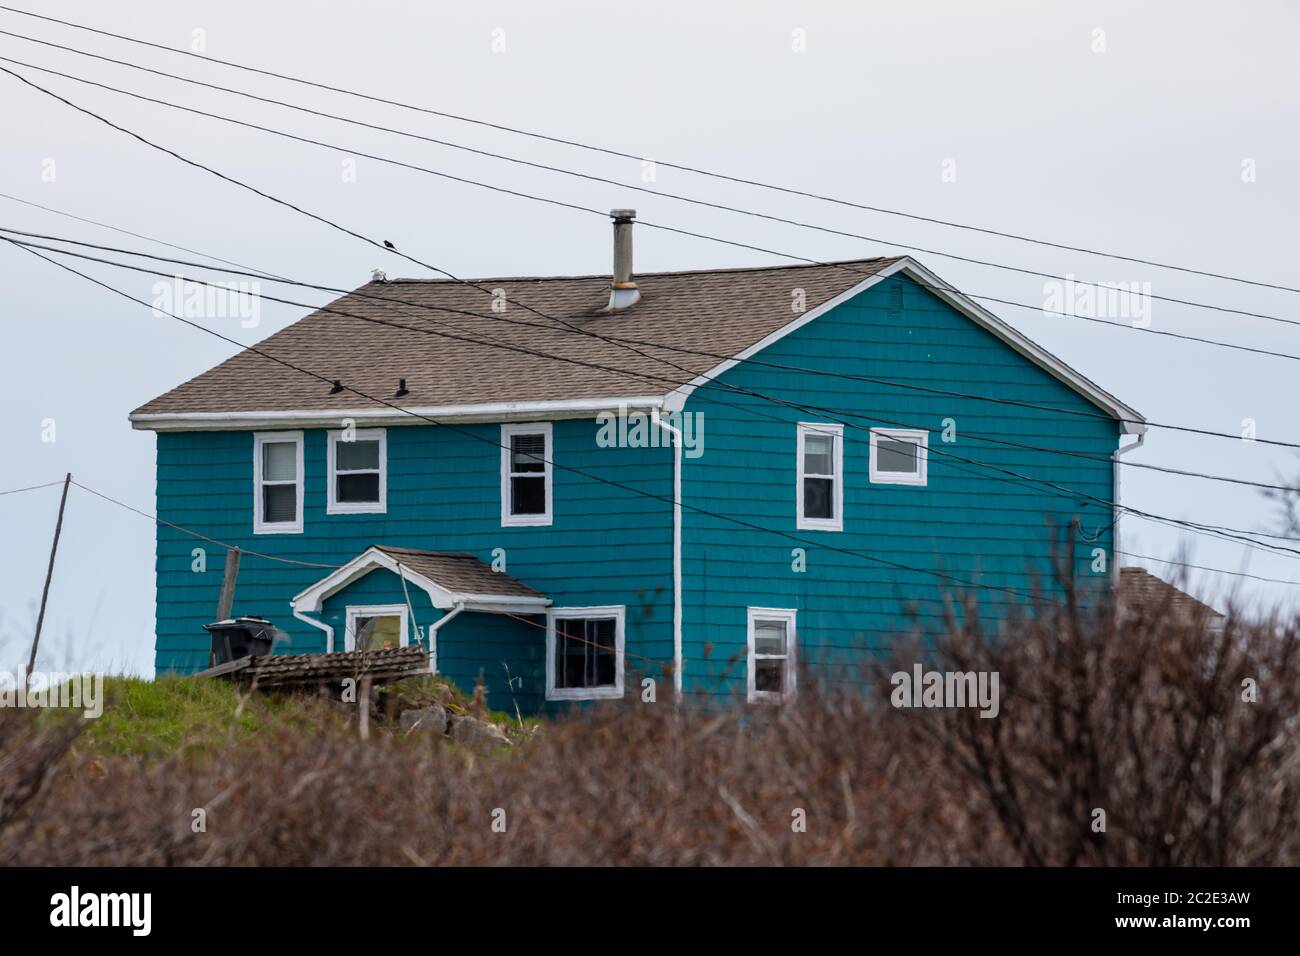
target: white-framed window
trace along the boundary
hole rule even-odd
[[[552,608],[547,613],[546,666],[547,700],[578,700],[622,697],[624,692],[624,606]]]
[[[254,534],[299,533],[303,532],[303,492],[304,488],[303,431],[278,431],[254,434]]]
[[[748,659],[747,674],[747,699],[751,702],[778,702],[794,695],[796,680],[796,609],[747,608]]]
[[[503,526],[551,525],[552,521],[552,427],[550,423],[535,424],[502,424],[501,429],[501,510]]]
[[[928,431],[911,429],[872,428],[870,432],[870,481],[875,484],[889,484],[923,486],[927,485]]]
[[[409,626],[407,605],[403,604],[348,606],[346,612],[345,650],[379,650],[396,647],[406,647],[409,643]]]
[[[843,479],[842,475],[843,453],[843,426],[839,424],[799,423],[797,427],[797,485],[796,489],[797,529],[841,531],[843,527]]]
[[[327,447],[328,474],[327,514],[386,513],[386,429],[347,430],[329,431]]]

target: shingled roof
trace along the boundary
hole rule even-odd
[[[1171,617],[1182,622],[1203,621],[1211,623],[1223,620],[1222,614],[1179,588],[1141,567],[1121,567],[1119,574],[1118,598],[1122,607],[1132,613],[1140,613],[1155,617]]]
[[[492,312],[492,298],[476,287],[453,280],[399,280],[370,283],[316,311],[258,344],[258,349],[370,395],[390,401],[402,377],[409,392],[400,399],[406,409],[496,403],[661,395],[718,365],[718,355],[732,356],[792,321],[792,292],[802,288],[809,311],[899,260],[890,257],[816,265],[637,274],[641,300],[627,312],[600,314],[609,299],[610,275],[545,278],[489,278],[470,280],[478,287],[502,290],[509,301],[505,314]],[[324,411],[380,407],[346,390],[332,396],[321,381],[288,369],[246,350],[138,408],[132,415],[205,412]],[[643,356],[623,345],[582,333],[627,338],[655,344],[637,347]],[[478,315],[433,311],[429,307],[467,311]],[[709,354],[692,354],[671,349],[696,349]]]
[[[468,595],[487,594],[545,599],[545,595],[510,575],[496,571],[474,555],[468,553],[432,551],[376,545],[376,549],[392,557],[398,564],[419,574],[452,592]]]

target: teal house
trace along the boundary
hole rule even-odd
[[[945,606],[971,596],[992,614],[1048,585],[1058,557],[1079,577],[1105,584],[1115,571],[1118,454],[1142,440],[1142,417],[907,256],[789,267],[633,274],[631,210],[615,210],[612,276],[373,281],[137,409],[130,420],[157,440],[157,673],[192,673],[205,668],[228,544],[242,549],[233,613],[264,616],[289,636],[276,654],[419,644],[433,669],[469,689],[481,675],[494,708],[535,712],[655,691],[656,699],[780,701],[809,679],[853,683],[864,660],[902,634],[939,626]]]

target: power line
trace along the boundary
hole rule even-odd
[[[232,545],[148,513],[94,489],[74,479],[71,484],[106,501],[147,518],[157,523],[229,550],[237,548],[243,555],[251,555],[271,561],[292,565],[326,569],[337,569],[339,565],[308,562],[285,558],[248,549],[242,546]]]
[[[707,208],[753,217],[837,236],[865,241],[1015,273],[1098,289],[1105,293],[1129,295],[1218,312],[1300,326],[1300,320],[1157,294],[1118,290],[1112,285],[1027,268],[861,234],[735,206],[664,191],[470,146],[457,142],[372,123],[160,70],[1,29],[0,34],[193,85],[219,91],[315,116],[430,143],[481,156]],[[1,57],[3,61],[100,87],[117,93],[184,110],[189,108],[19,60]],[[241,122],[220,115],[194,110],[200,115],[232,122]],[[282,134],[299,141],[312,142],[289,134]],[[353,150],[346,150],[369,158],[378,158]],[[346,148],[320,143],[325,146],[342,150]],[[257,130],[277,132],[254,125]]]
[[[941,455],[978,467],[997,472],[1017,480],[1050,488],[1060,496],[1075,501],[1084,500],[1093,502],[1106,508],[1116,510],[1159,523],[1190,530],[1244,543],[1257,550],[1267,549],[1273,552],[1294,554],[1300,558],[1300,550],[1257,540],[1244,536],[1253,534],[1290,541],[1294,539],[1283,536],[1192,521],[1188,519],[1175,519],[1109,501],[1076,489],[1071,489],[1045,479],[1034,478],[985,462],[980,462],[965,458],[945,449],[934,448],[926,453],[937,452]],[[318,311],[409,331],[433,335],[443,338],[458,339],[509,351],[520,352],[553,360],[618,372],[630,378],[642,378],[648,380],[662,377],[630,370],[614,369],[578,360],[501,343],[485,342],[479,339],[465,339],[465,337],[402,325],[391,321],[344,311],[327,306],[317,307],[273,296],[263,295],[268,300],[302,308],[314,308]],[[166,275],[159,271],[32,243],[27,243],[1,236],[6,241],[39,255],[34,249],[40,249],[129,270],[160,276]],[[801,411],[836,414],[831,410],[774,398],[761,393],[744,390],[751,396],[791,407]],[[849,416],[879,423],[904,425],[908,423],[892,422],[874,417],[853,413]],[[210,332],[228,341],[235,342],[203,326],[188,322],[185,323]],[[839,421],[845,426],[869,431],[869,428],[850,422]],[[212,285],[202,280],[179,277],[186,281],[202,285]],[[241,346],[267,357],[272,357],[253,347]],[[141,304],[148,304],[123,293],[118,293]],[[975,474],[959,467],[955,470]],[[68,269],[79,275],[84,274]],[[322,377],[322,381],[332,381]],[[353,389],[359,395],[364,394]],[[976,475],[982,479],[986,476]]]
[[[1118,254],[1092,248],[1036,238],[1031,236],[856,202],[798,189],[663,160],[654,160],[655,165],[688,173],[860,210],[873,212],[1037,245],[1265,288],[1300,293],[1300,288],[1182,266],[1155,260]],[[620,158],[644,162],[645,156],[510,126],[450,112],[437,110],[306,79],[158,43],[16,8],[0,5],[1,10],[53,23],[174,54],[179,54],[247,72],[455,121]]]
[[[0,192],[0,198],[12,201],[56,215],[184,252],[244,271],[244,274],[271,279],[282,279],[282,277],[239,263],[153,237],[77,215],[25,199]]]
[[[1300,586],[1300,581],[1296,581],[1267,577],[1239,571],[1230,571],[1225,569],[1162,558],[1116,549],[1115,553],[1127,557],[1180,567],[1251,579],[1267,583],[1275,583],[1296,586]]]
[[[376,248],[382,249],[423,267],[444,275],[453,280],[474,288],[488,295],[495,295],[492,291],[471,281],[462,279],[444,269],[377,241],[318,214],[306,210],[292,203],[272,195],[263,190],[229,176],[199,162],[185,157],[173,150],[155,143],[139,134],[120,125],[88,109],[71,102],[65,98],[42,87],[6,68],[0,67],[0,72],[4,72],[16,77],[22,82],[42,92],[80,112],[93,118],[153,148],[196,168],[201,169],[223,180],[244,189],[248,190],[261,197],[295,211],[312,219],[360,240]],[[1189,433],[1211,435],[1240,439],[1240,436],[1232,435],[1225,433],[1185,426],[1164,425],[1164,427]],[[545,314],[525,303],[515,300],[508,300],[541,317],[572,327],[567,321]],[[1098,418],[1105,418],[1109,416],[1086,412],[1082,410],[1062,410],[1069,414]],[[1293,444],[1269,439],[1251,439],[1263,444],[1293,447]],[[951,286],[946,289],[929,286],[922,282],[917,282],[921,287],[928,288],[938,291],[950,291],[963,294]],[[1127,423],[1149,424],[1143,419],[1111,418]],[[1172,335],[1176,337],[1184,337],[1176,333],[1162,332],[1151,329],[1140,329],[1164,335]],[[631,350],[647,358],[652,358],[633,346],[626,346]],[[761,248],[739,243],[732,243],[728,240],[717,240],[754,249]],[[1031,408],[1033,403],[1017,403],[1006,399],[1005,404],[1020,404]],[[947,393],[943,390],[931,390],[938,394],[950,394],[957,396],[962,393]],[[584,207],[573,207],[603,215],[596,210],[591,210]],[[1008,303],[1032,309],[1022,303]],[[863,380],[870,380],[866,377],[859,377]],[[860,274],[860,270],[850,270]],[[541,200],[556,203],[554,200]],[[816,260],[804,260],[812,263]],[[855,378],[855,376],[844,376],[850,378]],[[673,227],[659,227],[671,229]],[[692,235],[698,235],[693,233],[686,233]],[[1006,301],[994,299],[993,301]],[[1087,319],[1091,321],[1099,321],[1092,319]]]
[[[175,158],[187,164],[208,172],[223,180],[239,186],[269,200],[285,206],[333,228],[360,239],[378,248],[385,248],[411,261],[430,269],[441,273],[456,281],[460,282],[477,289],[485,294],[493,295],[492,291],[467,280],[460,279],[442,268],[424,262],[407,254],[394,249],[390,244],[382,244],[351,229],[317,214],[309,212],[287,201],[274,196],[256,187],[233,178],[199,162],[183,156],[175,151],[152,142],[143,136],[117,124],[86,108],[82,107],[51,91],[6,68],[0,67],[0,72],[4,72],[16,77],[22,82],[42,92],[80,112],[93,118],[149,146]],[[542,312],[524,303],[514,300],[516,304],[542,317],[567,325],[566,321]],[[1283,550],[1292,550],[1260,542],[1254,542],[1258,545]],[[1212,533],[1224,533],[1204,526],[1199,526]],[[562,205],[571,205],[552,200],[542,200]],[[1234,533],[1248,533],[1236,531],[1237,529],[1225,529]],[[643,352],[631,349],[646,357],[651,358]],[[1299,361],[1300,356],[1291,356]],[[599,214],[604,215],[594,210],[587,210]],[[1177,334],[1175,333],[1157,333],[1161,334]],[[1248,541],[1253,539],[1241,538]],[[512,193],[515,191],[505,190]],[[1229,345],[1228,347],[1238,347]]]
[[[54,481],[20,488],[12,489],[4,491],[0,491],[0,496],[3,496],[41,489],[63,484],[64,480],[56,480]]]
[[[227,116],[174,103],[6,57],[0,57],[1,61],[47,73],[144,101],[310,145],[316,146],[499,193],[605,218],[607,213],[591,207],[500,186],[348,147],[294,134]],[[1043,306],[993,296],[962,291],[951,285],[933,286],[915,279],[922,288],[962,295],[969,298],[1028,310],[1040,315],[1051,315],[1088,322],[1108,327],[1146,333],[1244,352],[1300,362],[1300,355],[1090,316],[1047,309]],[[7,68],[0,67],[0,71],[16,77],[28,85],[71,107],[174,157],[287,206],[418,264],[463,282],[467,281],[330,221],[185,157],[62,97]],[[827,262],[760,246],[646,220],[638,220],[641,226],[806,263],[855,270],[846,263]],[[1261,313],[1238,312],[1245,315],[1285,322],[1294,321]],[[1211,306],[1203,307],[1223,311],[1238,311]],[[518,300],[509,300],[525,308],[529,307]]]
[[[1118,461],[1120,465],[1182,476],[1284,492],[1297,490],[1291,486],[1132,461],[1068,449],[1042,446],[998,437],[984,433],[962,430],[963,437],[1020,449],[1054,454],[1107,463]],[[559,328],[541,323],[515,319],[499,314],[486,314],[468,310],[417,302],[392,296],[368,294],[361,290],[349,290],[277,276],[275,281],[287,285],[380,302],[390,305],[399,304],[430,311],[445,312],[507,324],[589,337],[615,344],[623,340],[570,326]],[[203,263],[150,254],[133,250],[0,226],[0,231],[12,235],[41,239],[183,266],[211,268]],[[728,355],[637,340],[628,340],[637,344],[724,360],[729,359]],[[811,375],[829,374],[819,371],[768,362],[772,367]],[[633,371],[589,362],[588,366],[608,371],[640,375]],[[860,417],[851,410],[822,407],[814,410]],[[521,349],[529,354],[554,360],[567,361],[563,356]],[[240,276],[260,277],[262,273],[231,270],[223,270]],[[870,418],[880,423],[911,427],[916,426],[877,418]],[[31,243],[33,247],[55,252],[67,252],[54,247]],[[125,264],[99,259],[93,260],[126,268]],[[907,389],[906,383],[888,382],[884,383]],[[744,390],[746,394],[768,398],[760,393]],[[674,365],[679,370],[693,375],[692,370]],[[754,359],[741,359],[741,364],[752,364]],[[424,331],[405,326],[397,327],[413,331]],[[311,306],[284,301],[286,305]],[[677,385],[676,380],[663,378],[666,382]],[[707,385],[715,383],[716,379],[708,379]],[[1266,532],[1249,532],[1266,536]],[[155,276],[163,273],[149,271]]]
[[[779,536],[803,545],[840,553],[902,571],[936,577],[967,587],[1001,592],[1020,598],[1033,598],[1030,594],[1010,588],[961,579],[941,571],[913,567],[862,552],[804,538],[776,529],[768,528],[740,519],[629,486],[625,483],[602,477],[573,466],[542,458],[554,468],[575,473],[594,481],[640,496],[654,499],[752,530]],[[498,448],[509,447],[491,439],[363,392],[351,386],[343,385],[344,389],[364,399]],[[178,321],[326,384],[333,385],[333,381],[325,376],[265,352],[254,346],[246,346],[216,331],[173,314],[165,313]],[[154,311],[153,305],[6,237],[0,238],[46,261],[104,289]]]

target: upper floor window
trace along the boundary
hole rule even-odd
[[[839,531],[843,528],[842,510],[843,494],[842,467],[842,424],[799,423],[797,431],[797,447],[798,469],[796,495],[797,499],[797,529]]]
[[[870,434],[870,482],[878,484],[892,484],[922,486],[927,485],[928,432],[924,430],[880,428],[872,428]]]
[[[549,525],[552,521],[552,428],[550,423],[529,425],[515,424],[502,425],[501,480],[502,525]]]
[[[382,429],[330,431],[328,439],[328,487],[327,514],[362,513],[384,513],[386,509],[386,430]]]
[[[258,534],[277,533],[297,533],[303,531],[303,433],[299,431],[254,433],[254,532]]]
[[[795,693],[796,610],[790,609],[748,608],[748,635],[747,699],[751,702],[784,700]]]
[[[571,700],[622,697],[624,690],[624,606],[553,609],[548,613],[547,632],[547,700]]]

